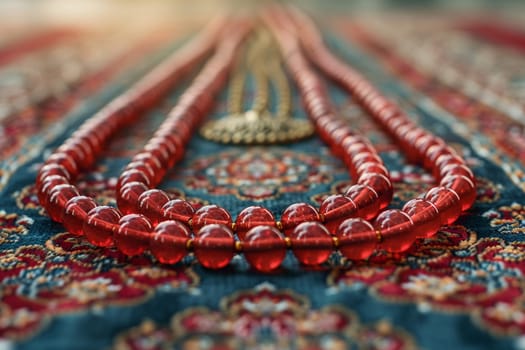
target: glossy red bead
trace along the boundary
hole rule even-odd
[[[414,147],[419,153],[420,159],[423,163],[425,167],[430,166],[431,168],[433,161],[426,163],[427,154],[432,147],[436,148],[437,147],[443,147],[444,145],[443,141],[430,134],[426,134],[426,135],[421,137],[417,139]],[[436,154],[436,158],[446,153],[439,152],[439,154]]]
[[[63,217],[63,224],[66,229],[71,233],[77,235],[83,235],[82,229],[84,220],[87,218],[87,213],[98,205],[96,203],[92,198],[84,196],[75,196],[66,203],[65,210]]]
[[[257,226],[248,231],[243,242],[243,251],[246,259],[252,267],[261,272],[268,272],[277,268],[285,258],[286,252],[286,244],[283,235],[277,228],[270,226]]]
[[[151,180],[143,171],[136,169],[130,169],[124,171],[120,176],[117,182],[116,188],[117,192],[120,192],[121,188],[127,184],[134,182],[138,182],[142,183],[148,187],[151,185]]]
[[[292,250],[298,261],[305,265],[318,265],[323,263],[330,257],[333,247],[333,241],[327,228],[319,222],[306,222],[297,226],[290,235]]]
[[[138,182],[130,182],[121,187],[117,195],[117,206],[121,212],[125,215],[139,212],[138,209],[139,198],[142,193],[148,190],[148,187],[144,183]]]
[[[37,189],[39,189],[44,181],[49,177],[53,175],[58,175],[63,177],[69,181],[70,179],[71,181],[71,176],[67,170],[62,166],[57,164],[46,164],[41,167],[38,173],[36,180],[36,185]]]
[[[137,154],[132,158],[132,162],[139,162],[144,163],[149,167],[156,173],[160,172],[163,170],[163,166],[161,162],[152,154],[149,152],[141,152]]]
[[[362,185],[367,185],[374,189],[374,190],[378,196],[379,206],[379,210],[386,208],[392,200],[393,196],[393,187],[391,182],[385,175],[379,174],[370,173],[362,175],[358,180],[358,183]]]
[[[160,263],[167,264],[174,264],[178,262],[186,255],[187,251],[186,246],[191,234],[188,227],[179,221],[172,220],[168,220],[160,223],[156,226],[153,233],[150,237],[149,248],[151,252]]]
[[[358,208],[358,215],[366,220],[372,219],[376,216],[379,211],[379,199],[378,195],[372,187],[365,185],[358,184],[352,186],[346,191],[345,196],[349,197],[355,203]]]
[[[446,155],[451,155],[456,154],[454,150],[448,146],[440,144],[436,144],[428,148],[425,153],[423,160],[423,166],[427,169],[432,169],[435,167],[436,161],[439,157]]]
[[[194,232],[200,230],[203,226],[211,224],[220,224],[231,228],[232,220],[231,216],[227,210],[216,205],[208,205],[202,207],[196,211],[192,217],[191,222],[192,227]]]
[[[148,218],[143,215],[137,214],[129,214],[120,218],[118,231],[115,232],[114,239],[115,246],[123,253],[128,256],[133,256],[142,254],[147,247],[152,229],[152,225]]]
[[[138,199],[138,208],[140,213],[148,217],[151,221],[154,226],[163,219],[163,207],[170,199],[168,195],[164,191],[156,189],[152,189],[142,193]]]
[[[403,210],[406,213],[410,216],[414,225],[414,232],[417,238],[427,238],[431,237],[437,233],[441,226],[441,222],[439,212],[434,204],[424,199],[412,199],[404,205]]]
[[[47,201],[46,206],[46,210],[52,220],[58,222],[62,222],[65,211],[66,203],[72,198],[79,195],[79,193],[75,186],[67,184],[63,184],[54,187],[50,190]]]
[[[145,174],[146,174],[148,178],[153,179],[155,179],[156,175],[155,171],[148,163],[140,161],[132,161],[126,166],[125,170],[132,170],[132,169],[141,171]]]
[[[459,164],[451,163],[453,164],[448,164],[441,168],[440,168],[439,172],[440,178],[451,175],[462,175],[468,178],[473,182],[475,181],[475,177],[471,169],[465,165],[463,164]]]
[[[287,235],[297,226],[301,223],[311,221],[320,221],[320,216],[317,210],[312,206],[306,203],[294,203],[286,208],[282,214],[281,219],[282,226],[283,230]]]
[[[188,202],[184,200],[180,199],[174,199],[169,201],[164,205],[162,209],[163,217],[167,219],[180,221],[184,223],[188,223],[193,216],[195,211],[192,205]]]
[[[371,173],[381,174],[387,176],[385,177],[389,178],[389,172],[387,168],[383,165],[378,163],[372,162],[368,162],[361,164],[356,170],[356,174],[357,178],[358,178],[363,175]]]
[[[121,216],[119,212],[115,208],[107,206],[99,206],[89,211],[86,219],[83,224],[83,231],[88,241],[94,245],[101,247],[109,247],[113,245],[113,232],[117,230],[119,221]]]
[[[67,143],[69,144],[64,144],[57,149],[57,152],[63,153],[69,156],[73,159],[80,169],[87,169],[94,162],[94,158],[85,147],[80,144],[76,143]]]
[[[390,209],[392,210],[387,210],[380,213],[374,222],[374,228],[380,232],[382,239],[380,246],[388,252],[402,252],[408,250],[415,240],[416,236],[414,232],[414,226],[410,216],[406,213],[397,209]]]
[[[55,164],[60,165],[66,169],[69,174],[73,177],[75,177],[78,173],[78,168],[77,164],[74,159],[69,155],[64,153],[58,152],[60,153],[54,153],[50,156],[46,160],[45,164]]]
[[[337,235],[339,240],[339,251],[347,258],[353,260],[358,260],[367,259],[374,251],[377,245],[377,236],[374,227],[367,221],[361,218],[352,218],[344,221],[339,227],[337,231]]]
[[[235,222],[236,232],[239,238],[243,240],[247,232],[252,228],[256,226],[274,226],[276,225],[274,217],[272,213],[267,209],[263,207],[255,206],[251,206],[244,209],[239,213]]]
[[[461,205],[459,197],[455,191],[449,188],[443,187],[435,187],[428,191],[424,198],[434,204],[440,213],[441,225],[449,225],[456,221],[459,216],[461,212]]]
[[[342,222],[347,219],[353,217],[357,216],[358,209],[352,199],[343,195],[338,194],[332,195],[325,199],[322,203],[319,210],[320,214],[324,217],[324,223],[329,232],[335,234],[337,229]]]
[[[201,228],[194,239],[194,252],[197,259],[204,267],[212,269],[219,269],[224,267],[229,264],[234,255],[235,247],[234,237],[232,231],[227,226],[219,224],[209,224]]]
[[[59,185],[69,184],[69,182],[64,176],[60,175],[52,175],[47,177],[42,181],[37,191],[37,195],[39,202],[42,207],[47,207],[47,201],[49,198],[50,193],[53,189]]]
[[[474,203],[476,199],[477,194],[476,187],[472,181],[468,177],[461,175],[449,175],[440,180],[440,185],[442,186],[454,190],[458,195],[460,199],[461,210],[464,211],[469,209]]]

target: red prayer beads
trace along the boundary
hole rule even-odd
[[[265,16],[282,49],[286,64],[300,91],[306,110],[318,133],[336,155],[343,159],[356,183],[343,194],[332,195],[322,202],[319,212],[308,203],[295,203],[286,208],[278,223],[270,211],[262,207],[248,207],[239,213],[234,224],[228,211],[215,205],[207,205],[195,211],[191,204],[181,199],[171,199],[165,192],[152,188],[159,183],[169,168],[182,158],[185,148],[201,119],[212,107],[213,98],[221,89],[248,26],[240,22],[226,30],[217,30],[220,21],[213,25],[180,55],[176,54],[135,85],[132,89],[111,103],[83,125],[47,159],[37,176],[36,183],[39,200],[54,221],[63,222],[66,228],[76,235],[85,234],[90,243],[103,247],[115,246],[129,256],[141,254],[148,248],[160,263],[177,263],[193,248],[196,258],[204,267],[215,269],[227,266],[236,251],[242,252],[254,269],[267,272],[279,267],[289,247],[300,262],[306,265],[317,265],[325,262],[335,247],[348,259],[367,259],[378,246],[394,253],[406,251],[417,237],[427,238],[435,234],[440,226],[454,222],[462,211],[472,207],[476,194],[474,176],[461,157],[441,140],[410,121],[396,105],[382,96],[366,79],[330,53],[313,25],[298,12],[281,11],[277,17]],[[155,103],[180,76],[196,64],[216,46],[216,53],[181,97],[179,102],[153,137],[125,168],[117,182],[117,205],[123,214],[111,207],[99,206],[89,197],[81,196],[71,183],[82,169],[90,166],[101,152],[103,146],[116,131]],[[409,161],[420,161],[440,180],[439,186],[431,189],[420,199],[409,201],[401,210],[383,210],[391,202],[393,190],[388,171],[371,143],[360,135],[355,135],[348,125],[334,112],[321,80],[308,64],[313,61],[323,73],[340,84],[379,122],[406,153]],[[188,224],[196,234],[193,239]],[[240,240],[235,241],[234,230]],[[373,225],[368,221],[376,217]]]

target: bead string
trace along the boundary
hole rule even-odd
[[[184,148],[201,119],[211,109],[212,97],[222,86],[244,34],[238,29],[223,38],[214,55],[180,99],[177,105],[141,152],[134,156],[120,177],[117,186],[117,204],[124,217],[113,207],[97,206],[91,198],[81,196],[70,183],[84,159],[76,152],[66,150],[81,148],[80,144],[90,144],[84,134],[75,134],[64,144],[78,146],[59,149],[48,160],[37,176],[39,199],[53,219],[60,222],[72,233],[85,235],[90,242],[99,246],[114,245],[127,255],[142,254],[147,247],[160,263],[176,263],[191,249],[202,266],[218,269],[227,265],[236,251],[241,252],[253,267],[261,271],[269,271],[278,267],[284,258],[287,249],[291,249],[299,261],[307,265],[319,264],[325,261],[336,247],[348,259],[366,259],[377,247],[396,253],[408,249],[416,238],[432,236],[443,225],[452,223],[462,211],[471,206],[475,198],[474,177],[462,158],[441,140],[414,124],[391,102],[385,99],[367,80],[334,56],[324,45],[312,23],[298,12],[279,9],[263,17],[279,43],[286,64],[299,89],[307,112],[321,138],[330,146],[334,154],[343,158],[357,184],[342,194],[332,195],[323,202],[319,211],[305,203],[294,203],[284,211],[280,221],[275,221],[271,212],[261,207],[249,207],[240,212],[234,224],[227,210],[214,205],[205,206],[195,212],[189,203],[181,199],[170,199],[162,190],[153,189],[164,175],[184,154]],[[423,159],[423,165],[437,173],[441,185],[427,192],[423,198],[410,200],[401,210],[380,211],[387,207],[392,197],[392,187],[387,171],[373,146],[364,137],[354,134],[334,111],[321,80],[309,64],[304,53],[328,76],[350,91],[361,105],[388,131],[407,153]],[[103,118],[98,117],[82,126],[90,136]],[[93,159],[101,150],[92,149],[90,154]],[[125,103],[138,103],[139,95]],[[240,240],[234,239],[234,230]],[[193,58],[203,55],[186,55]],[[367,221],[377,216],[373,223]]]

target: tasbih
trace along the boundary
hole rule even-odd
[[[326,261],[335,249],[350,260],[367,259],[377,248],[394,253],[406,251],[416,239],[431,237],[444,225],[449,225],[474,203],[476,195],[473,173],[459,155],[441,139],[415,124],[394,102],[387,99],[365,78],[333,54],[325,45],[319,32],[311,20],[298,10],[279,7],[265,11],[262,21],[277,40],[284,62],[300,93],[305,109],[319,136],[346,165],[355,183],[342,194],[330,195],[317,209],[306,203],[293,203],[283,211],[278,221],[267,208],[254,206],[243,209],[234,222],[229,212],[217,205],[206,205],[195,211],[190,203],[180,198],[171,198],[163,191],[155,188],[170,168],[183,157],[187,144],[205,116],[211,111],[214,99],[226,82],[244,42],[254,24],[252,20],[217,19],[175,54],[88,120],[47,159],[37,175],[36,184],[40,201],[52,219],[62,223],[69,232],[84,236],[92,244],[102,247],[114,246],[128,256],[143,254],[147,249],[160,263],[175,264],[192,251],[199,263],[207,268],[218,269],[227,266],[235,254],[242,254],[254,269],[265,272],[279,268],[289,248],[301,264],[317,265]],[[72,183],[82,170],[91,166],[102,151],[105,144],[117,130],[133,122],[136,117],[155,104],[178,81],[199,65],[213,51],[212,55],[152,137],[121,173],[116,186],[117,208],[97,205],[93,199],[82,195]],[[402,209],[386,209],[392,198],[393,190],[388,171],[372,144],[363,136],[353,131],[345,120],[339,116],[330,101],[322,79],[312,66],[311,61],[327,77],[342,86],[392,137],[404,152],[409,161],[421,162],[439,180],[439,184],[420,197],[407,202]]]

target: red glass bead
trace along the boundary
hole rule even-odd
[[[428,191],[424,198],[434,204],[438,210],[440,215],[441,225],[449,225],[456,221],[459,216],[461,212],[461,206],[460,199],[456,192],[450,188],[442,187],[435,187]]]
[[[356,169],[363,164],[370,162],[374,162],[382,165],[382,161],[380,157],[374,152],[362,152],[357,155],[353,157],[352,156],[351,162],[353,165],[354,169]]]
[[[139,214],[129,214],[120,218],[118,231],[114,235],[114,242],[116,247],[123,253],[128,256],[134,256],[142,254],[145,250],[147,246],[152,228],[152,225],[148,218]]]
[[[138,182],[130,182],[121,187],[118,192],[117,199],[117,206],[122,213],[126,215],[138,212],[138,199],[140,195],[149,189],[144,183]]]
[[[375,162],[368,162],[361,164],[356,170],[356,177],[358,178],[364,174],[373,173],[385,175],[388,179],[389,175],[389,172],[387,168],[383,165]]]
[[[416,128],[407,133],[402,143],[405,157],[409,163],[415,163],[419,160],[421,155],[415,146],[416,141],[422,137],[426,136],[427,134],[425,131],[419,128]]]
[[[116,189],[117,192],[120,192],[120,189],[125,185],[132,182],[139,182],[144,184],[149,187],[151,183],[151,179],[143,172],[137,169],[131,169],[129,170],[125,170],[120,176],[117,182]]]
[[[180,221],[186,223],[193,217],[195,211],[192,205],[188,202],[184,200],[180,199],[171,200],[164,205],[162,209],[163,217],[167,218],[167,219]]]
[[[80,169],[84,169],[88,168],[94,162],[94,158],[85,147],[78,143],[67,143],[69,144],[64,144],[57,149],[57,152],[63,153],[73,158],[73,159]]]
[[[63,166],[72,177],[75,177],[78,173],[78,168],[77,164],[73,158],[73,157],[64,153],[53,153],[52,155],[48,157],[45,163],[46,164],[55,164]]]
[[[373,226],[367,221],[361,218],[352,218],[344,221],[339,227],[337,231],[337,235],[339,239],[339,251],[347,258],[353,260],[360,260],[367,259],[374,251],[377,245],[377,235]]]
[[[139,162],[144,163],[152,169],[156,173],[162,170],[163,169],[163,165],[162,164],[154,155],[149,152],[142,152],[137,154],[132,158],[132,162]]]
[[[79,193],[75,186],[67,184],[63,184],[55,187],[50,191],[48,196],[46,210],[52,220],[58,222],[63,222],[63,216],[65,211],[66,203],[72,198],[79,195]]]
[[[372,219],[376,216],[379,211],[379,200],[378,195],[373,188],[367,185],[356,184],[352,186],[346,191],[345,195],[354,201],[354,202],[358,208],[358,215],[366,220]]]
[[[202,207],[196,211],[191,220],[191,224],[194,232],[200,230],[203,226],[211,224],[220,224],[231,228],[232,220],[231,216],[227,210],[216,205],[208,205]]]
[[[98,205],[95,202],[92,198],[84,196],[75,196],[66,203],[65,210],[63,217],[63,224],[66,229],[71,233],[77,235],[82,235],[83,233],[82,229],[83,223],[87,217],[87,213]]]
[[[251,206],[242,210],[238,215],[235,224],[237,236],[242,240],[244,239],[247,232],[252,228],[256,226],[274,226],[276,225],[274,217],[272,213],[267,209],[263,207],[255,206]]]
[[[358,180],[358,184],[367,185],[374,189],[378,196],[379,204],[379,210],[386,208],[392,200],[393,194],[393,187],[391,182],[385,175],[379,174],[370,173],[362,175]]]
[[[342,141],[353,133],[348,129],[350,128],[341,128],[336,130],[331,134],[331,143],[330,145],[332,148],[334,155],[339,156],[343,155],[344,153],[344,149],[342,145]]]
[[[297,226],[290,235],[292,247],[292,250],[298,261],[305,265],[319,265],[326,261],[330,256],[332,252],[333,242],[329,232],[325,226],[318,222],[306,222]]]
[[[397,209],[391,209],[380,213],[374,222],[375,229],[379,231],[382,238],[381,247],[389,252],[402,252],[408,250],[415,240],[416,236],[413,230],[414,226],[410,216],[406,213]]]
[[[170,199],[168,195],[164,191],[156,189],[152,189],[142,193],[138,199],[138,208],[141,213],[146,216],[151,220],[153,225],[155,225],[162,220],[163,207]]]
[[[320,221],[320,217],[318,212],[315,208],[310,205],[306,203],[294,203],[285,209],[281,217],[281,221],[283,230],[286,235],[287,235],[293,231],[293,229],[301,223],[311,221]]]
[[[160,263],[167,264],[174,264],[180,261],[187,253],[186,247],[188,239],[192,236],[187,226],[178,221],[168,220],[160,223],[155,227],[154,234],[150,238],[149,248],[151,252]]]
[[[125,170],[131,170],[133,169],[141,171],[145,174],[146,174],[148,178],[153,179],[155,179],[156,175],[156,173],[153,169],[148,163],[140,161],[132,161],[126,166]]]
[[[423,157],[424,158],[431,147],[438,146],[443,146],[443,141],[430,134],[426,134],[416,140],[414,148],[419,152],[420,160],[420,161],[424,161]]]
[[[471,169],[466,166],[467,165],[461,164],[448,164],[441,168],[440,167],[439,173],[440,177],[443,177],[451,175],[461,175],[465,176],[471,180],[473,183],[475,179],[475,177]]]
[[[426,151],[423,160],[423,166],[427,169],[435,169],[436,160],[441,156],[449,154],[455,154],[454,150],[448,146],[439,144],[429,147]]]
[[[428,238],[434,235],[440,229],[441,223],[438,209],[437,209],[433,203],[423,199],[412,199],[404,205],[403,210],[406,213],[410,216],[414,225],[414,232],[418,238]]]
[[[286,244],[281,233],[277,228],[270,226],[257,226],[248,231],[243,242],[243,251],[246,259],[252,267],[259,271],[266,272],[272,271],[278,267],[284,259],[286,254]]]
[[[68,184],[70,183],[64,176],[60,175],[51,175],[41,182],[41,184],[37,192],[37,196],[40,204],[43,207],[47,207],[47,201],[49,197],[50,192],[59,185]]]
[[[440,180],[440,184],[441,186],[452,189],[459,196],[460,200],[461,210],[463,211],[467,210],[472,206],[476,199],[477,194],[475,185],[468,177],[461,175],[449,175]]]
[[[441,169],[449,165],[455,164],[456,165],[466,165],[465,160],[461,157],[456,154],[445,154],[440,156],[436,159],[435,164],[437,170]]]
[[[68,181],[71,180],[71,176],[67,170],[62,166],[57,164],[46,164],[41,167],[38,173],[36,180],[36,185],[37,189],[41,187],[42,183],[49,177],[53,175],[58,175],[63,177],[67,179]]]
[[[354,202],[349,198],[343,195],[338,194],[332,195],[325,199],[322,203],[319,210],[320,214],[324,217],[324,223],[327,229],[333,234],[334,234],[341,223],[345,220],[349,218],[353,217],[357,215],[358,209]]]
[[[86,219],[83,224],[83,231],[88,241],[94,245],[101,247],[109,247],[113,245],[113,230],[117,229],[118,222],[121,216],[119,212],[115,208],[107,206],[99,206],[89,211]]]
[[[225,267],[233,257],[235,248],[233,233],[228,227],[220,224],[211,224],[202,227],[198,232],[198,233],[194,240],[194,252],[197,259],[204,267],[212,269],[219,269]]]

